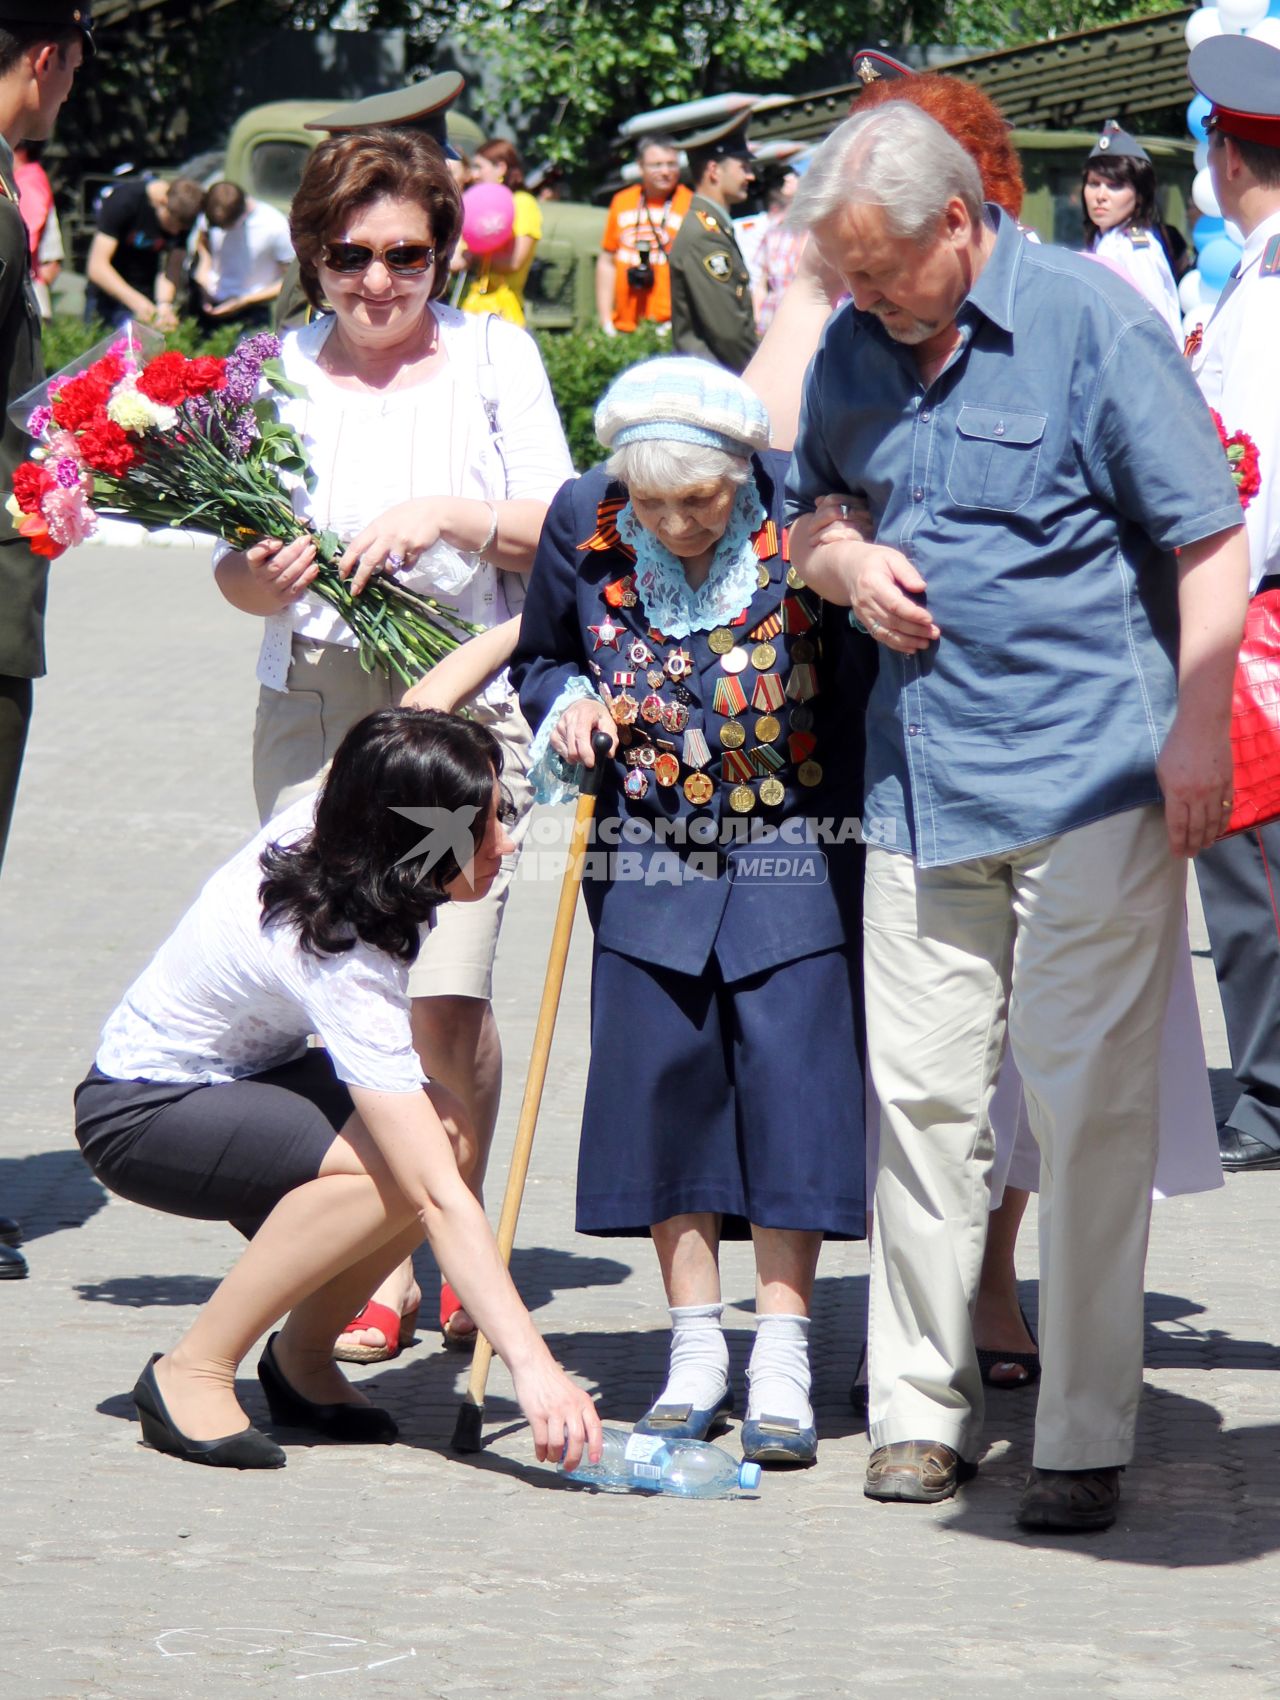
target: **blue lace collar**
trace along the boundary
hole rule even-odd
[[[757,590],[758,559],[752,539],[767,517],[752,475],[739,490],[724,533],[717,546],[705,581],[695,592],[689,588],[682,563],[639,523],[628,501],[617,517],[618,536],[635,552],[635,586],[650,624],[670,638],[683,638],[695,631],[706,631],[725,624],[742,612]]]

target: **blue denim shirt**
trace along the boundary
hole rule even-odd
[[[846,306],[830,321],[806,379],[804,406],[788,483],[788,517],[810,510],[824,492],[864,493],[881,542],[904,553],[920,571],[941,638],[914,656],[884,649],[868,713],[864,828],[869,842],[910,853],[922,868],[998,854],[1160,798],[1154,765],[1176,707],[1176,563],[1169,551],[1241,524],[1242,510],[1208,411],[1164,324],[1136,291],[1094,260],[1025,240],[1007,214],[988,208],[998,234],[993,252],[957,315],[962,345],[931,386],[922,385],[912,350],[893,341],[874,317]]]

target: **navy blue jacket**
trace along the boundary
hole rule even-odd
[[[763,582],[732,631],[740,672],[729,672],[704,631],[675,641],[652,631],[641,605],[618,605],[635,560],[614,525],[627,492],[598,468],[562,488],[550,508],[531,575],[512,675],[525,716],[536,730],[572,676],[589,676],[602,695],[636,704],[655,696],[674,724],[631,717],[596,806],[596,854],[589,858],[584,893],[599,945],[641,961],[691,975],[704,972],[713,954],[724,979],[732,983],[788,961],[847,944],[859,948],[861,849],[854,836],[861,795],[864,706],[874,666],[874,648],[850,629],[845,611],[825,605],[789,573],[781,515],[787,456],[769,452],[752,463],[768,520],[755,539]],[[712,758],[698,770],[685,759],[686,733],[703,733]],[[674,830],[669,841],[631,842],[641,823]],[[716,700],[716,685],[728,679],[740,687],[746,706]],[[737,837],[784,825],[787,830],[772,843],[736,842]],[[590,630],[609,622],[622,630],[611,643]],[[627,795],[624,782],[639,770],[644,796]],[[638,641],[653,659],[636,665],[627,652]],[[807,820],[816,843],[790,844]]]

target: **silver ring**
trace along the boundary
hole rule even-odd
[[[404,555],[397,551],[392,551],[387,554],[386,559],[386,564],[393,570],[397,571],[403,568],[405,564],[405,559]]]
[[[886,629],[878,620],[872,622],[870,629],[870,634],[873,638],[878,640],[880,633]]]

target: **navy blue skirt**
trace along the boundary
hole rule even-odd
[[[686,976],[596,947],[592,987],[592,1045],[579,1156],[576,1227],[580,1233],[603,1236],[647,1234],[650,1225],[684,1213],[718,1213],[724,1238],[748,1238],[749,1226],[816,1231],[840,1240],[865,1237],[865,1141],[860,986],[857,963],[845,950],[832,950],[781,965],[745,980],[725,985],[712,959],[704,976]]]

